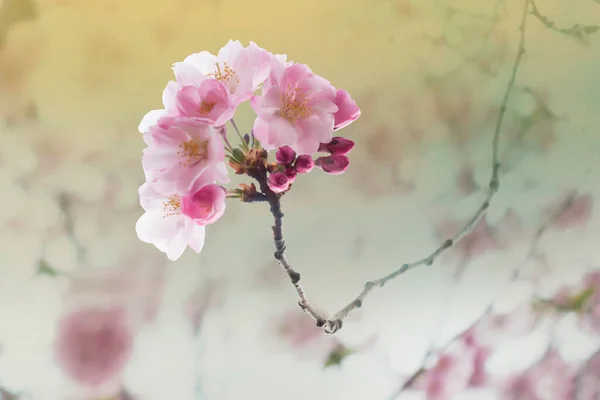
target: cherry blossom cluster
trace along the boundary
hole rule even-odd
[[[215,55],[205,51],[194,54],[173,65],[175,80],[168,83],[162,95],[164,109],[150,111],[142,119],[139,129],[147,146],[143,152],[142,162],[146,180],[139,190],[141,206],[145,211],[135,226],[140,240],[154,245],[171,260],[177,260],[188,246],[198,254],[203,248],[206,226],[217,222],[225,212],[227,196],[250,202],[267,198],[267,192],[281,196],[288,191],[298,174],[306,174],[316,167],[329,174],[342,174],[349,166],[348,154],[354,146],[354,141],[332,134],[360,117],[360,109],[345,90],[337,89],[327,80],[313,73],[307,65],[287,61],[287,56],[273,54],[251,42],[246,48],[238,41],[230,41]],[[248,100],[257,115],[251,132],[242,136],[233,119],[236,109]],[[227,190],[223,185],[229,183],[227,164],[238,174],[250,176],[262,184],[259,193],[254,185],[241,184],[241,189]],[[231,145],[226,128],[229,122],[239,138],[238,146]],[[275,153],[275,162],[268,160],[270,152]],[[325,155],[313,158],[317,152]]]

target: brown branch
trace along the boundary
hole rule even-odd
[[[352,311],[361,307],[365,298],[376,287],[382,287],[389,281],[412,269],[422,265],[431,266],[437,258],[441,254],[457,243],[470,233],[485,214],[494,196],[499,188],[499,173],[500,167],[498,146],[500,133],[509,98],[513,89],[519,67],[525,51],[524,45],[525,31],[530,0],[525,0],[523,14],[520,29],[520,42],[511,73],[499,110],[499,114],[495,127],[492,142],[492,170],[485,199],[473,216],[463,228],[451,238],[447,239],[429,255],[419,260],[409,263],[403,264],[400,268],[385,276],[365,283],[364,288],[360,294],[346,306],[336,313],[332,319],[324,318],[310,303],[300,282],[300,274],[291,267],[285,253],[286,247],[282,227],[283,215],[280,202],[281,194],[274,193],[267,184],[267,171],[264,165],[259,165],[253,168],[247,169],[247,174],[258,181],[262,193],[266,196],[274,222],[273,228],[274,241],[276,250],[274,254],[275,258],[288,275],[300,299],[299,306],[315,321],[317,326],[323,328],[326,333],[334,333],[341,329],[344,321]]]

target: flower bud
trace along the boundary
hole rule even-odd
[[[268,185],[271,190],[276,193],[281,193],[288,189],[291,183],[285,173],[281,172],[276,172],[269,175],[268,180]]]
[[[332,155],[327,157],[320,157],[315,161],[315,165],[323,169],[323,171],[329,174],[336,175],[342,174],[348,169],[350,161],[348,157],[344,155]]]
[[[300,173],[306,173],[310,172],[313,168],[314,166],[314,162],[311,156],[309,155],[301,155],[297,157],[297,158],[294,165],[297,172]]]
[[[297,174],[297,172],[295,168],[291,166],[287,167],[284,170],[285,175],[287,176],[290,182],[291,183],[293,183],[295,181]]]
[[[288,166],[292,164],[294,161],[296,157],[296,153],[291,147],[287,146],[283,146],[278,149],[276,153],[276,159],[279,164],[284,166]]]
[[[331,154],[338,155],[346,155],[352,150],[355,145],[353,141],[343,137],[333,137],[329,143],[321,143],[319,150],[321,152],[327,152]]]

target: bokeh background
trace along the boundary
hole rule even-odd
[[[302,276],[310,300],[330,314],[357,296],[365,282],[426,255],[462,225],[482,202],[491,169],[491,137],[518,46],[523,0],[306,0],[302,2],[217,0],[0,0],[0,385],[3,399],[61,400],[138,399],[391,399],[594,399],[598,397],[600,300],[594,293],[599,257],[600,217],[595,206],[600,190],[600,43],[592,25],[600,25],[600,4],[595,0],[536,0],[538,14],[528,15],[524,55],[501,134],[501,185],[487,216],[467,239],[430,266],[414,270],[373,293],[335,336],[324,335],[298,307],[293,288],[275,261],[267,206],[230,201],[224,218],[208,229],[205,248],[199,256],[188,250],[176,263],[136,237],[134,224],[141,214],[136,190],[143,181],[141,162],[142,141],[136,127],[146,111],[161,107],[161,91],[172,77],[171,64],[203,49],[215,53],[230,39],[248,41],[302,63],[351,93],[363,114],[344,134],[357,142],[349,171],[337,177],[315,171],[299,180],[283,202],[289,259]],[[97,391],[75,381],[54,360],[59,316],[80,304],[88,291],[113,301],[123,298],[146,317],[137,332],[131,358],[111,384]],[[248,131],[254,119],[248,107],[236,115],[238,125]]]

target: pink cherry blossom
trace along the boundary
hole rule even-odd
[[[339,175],[343,173],[348,169],[350,161],[348,157],[344,155],[333,155],[326,157],[320,157],[315,160],[315,165],[321,168],[325,172],[329,174],[335,175]]]
[[[286,173],[282,172],[274,172],[269,175],[267,184],[268,183],[269,187],[273,192],[278,193],[283,192],[288,189],[291,183]]]
[[[189,191],[181,192],[166,192],[158,190],[152,183],[146,183],[141,186],[139,191],[141,204],[145,212],[139,219],[136,225],[137,234],[140,240],[153,244],[171,260],[177,260],[188,246],[198,254],[202,249],[204,244],[206,226],[215,222],[224,215],[226,193],[225,189],[215,184],[215,172],[206,169],[192,185]]]
[[[327,143],[331,140],[334,126],[334,113],[339,110],[335,103],[336,95],[334,87],[325,79],[313,73],[307,65],[301,64],[286,65],[280,62],[275,64],[268,78],[263,87],[262,96],[252,96],[251,104],[257,115],[254,125],[253,132],[265,149],[269,150],[288,145],[301,154],[313,154],[318,150],[320,143]]]
[[[138,127],[138,131],[143,134],[145,134],[149,132],[153,126],[159,124],[162,119],[164,124],[168,119],[167,117],[176,117],[178,113],[176,102],[176,96],[179,88],[176,82],[170,81],[166,86],[163,92],[162,97],[163,104],[165,108],[163,109],[152,110],[145,114]]]
[[[229,93],[234,107],[248,100],[269,75],[272,57],[268,52],[252,42],[245,48],[239,41],[230,41],[219,51],[216,56],[207,51],[193,54],[185,58],[183,62],[175,63],[173,69],[178,83],[181,87],[190,86],[199,86],[205,79],[210,78],[223,82]]]
[[[54,349],[56,361],[68,377],[81,386],[95,389],[107,384],[118,378],[131,355],[134,336],[132,326],[128,323],[126,310],[122,307],[104,308],[86,307],[88,308],[77,308],[68,313],[59,321],[57,338]]]
[[[339,110],[334,114],[334,130],[338,130],[343,128],[347,126],[359,118],[361,114],[361,111],[354,100],[352,99],[347,91],[342,89],[338,89],[336,93],[336,98],[335,102]]]
[[[185,118],[177,117],[175,118],[161,119],[158,124],[151,127],[150,132],[144,136],[151,135],[151,139],[147,140],[148,146],[144,151],[142,161],[147,180],[155,183],[156,187],[161,187],[163,191],[177,190],[182,191],[187,191],[202,172],[210,167],[216,174],[215,179],[221,183],[228,183],[227,171],[224,161],[225,157],[223,144],[218,130],[206,123]]]
[[[176,106],[180,115],[187,117],[196,118],[218,127],[222,126],[232,118],[235,112],[235,106],[231,98],[227,88],[222,82],[216,79],[206,79],[197,86],[185,86],[176,93]]]

